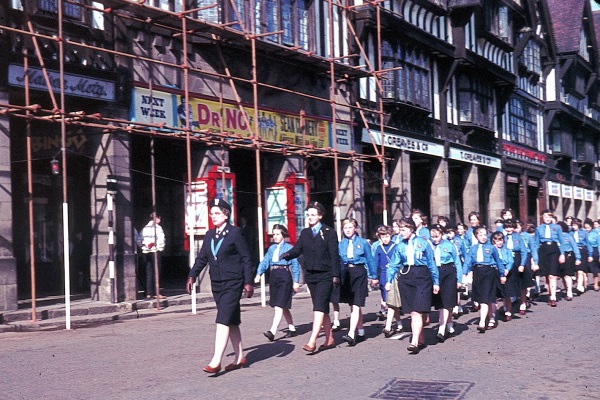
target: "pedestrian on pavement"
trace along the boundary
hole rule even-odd
[[[243,352],[242,339],[240,327],[241,319],[240,299],[244,293],[248,298],[253,296],[253,267],[250,254],[246,242],[239,227],[235,227],[228,222],[231,214],[231,207],[226,201],[219,199],[214,199],[209,202],[210,217],[215,227],[207,232],[200,250],[193,266],[189,273],[186,286],[187,292],[191,293],[194,282],[207,264],[210,265],[209,273],[211,281],[212,291],[217,307],[215,342],[214,354],[210,362],[202,370],[208,373],[215,374],[221,370],[221,363],[228,341],[231,341],[235,355],[235,361],[225,367],[226,371],[242,368],[247,364]]]
[[[260,276],[264,274],[267,270],[270,270],[269,279],[269,293],[270,297],[269,304],[274,310],[274,315],[271,328],[263,333],[266,338],[270,341],[274,341],[280,322],[284,317],[288,325],[288,332],[287,336],[292,337],[297,335],[291,312],[292,298],[293,294],[299,290],[300,284],[300,267],[296,258],[289,261],[284,260],[280,258],[281,254],[291,249],[292,245],[287,242],[288,232],[287,228],[283,225],[279,224],[275,224],[272,229],[273,244],[268,249],[263,259],[258,266],[255,283],[260,282]]]
[[[341,296],[340,300],[346,302],[351,308],[350,322],[348,332],[341,338],[350,345],[348,346],[353,346],[365,340],[362,309],[365,305],[366,298],[368,295],[367,285],[374,286],[378,285],[377,267],[374,261],[369,243],[363,238],[356,233],[358,224],[355,218],[347,218],[342,221],[342,228],[344,236],[338,246],[340,258],[347,273],[347,278],[342,283],[340,292]]]
[[[515,275],[513,274],[514,258],[512,250],[507,247],[505,237],[503,233],[499,231],[494,231],[491,236],[490,241],[496,247],[504,272],[502,275],[498,274],[498,280],[497,285],[498,289],[497,296],[503,299],[504,307],[504,320],[507,322],[512,320],[512,302],[511,297],[516,297],[518,290],[516,286]],[[496,326],[496,318],[497,304],[494,300],[490,305],[490,309],[488,313],[488,317],[490,321],[487,328],[492,328]],[[504,280],[500,279],[505,276]]]
[[[547,209],[542,212],[542,223],[536,229],[533,244],[533,264],[532,269],[535,271],[539,269],[539,275],[546,277],[550,295],[548,304],[553,307],[557,306],[556,299],[556,295],[557,277],[559,273],[559,264],[565,263],[565,256],[562,249],[563,237],[562,230],[557,224],[553,223],[554,214],[551,210]]]
[[[389,339],[396,330],[402,330],[402,325],[400,319],[400,311],[401,303],[397,285],[398,274],[397,273],[389,291],[386,291],[387,274],[387,270],[398,248],[397,244],[391,240],[392,230],[389,226],[382,225],[378,227],[376,235],[379,243],[374,256],[378,270],[379,282],[382,300],[385,312],[384,317],[386,321],[385,326],[382,331],[385,337]],[[392,326],[395,318],[397,322],[397,328],[393,330]]]
[[[564,287],[567,291],[565,300],[570,301],[573,299],[573,283],[572,278],[575,274],[575,270],[576,266],[581,264],[581,254],[577,245],[572,235],[569,234],[569,228],[565,222],[561,221],[557,223],[561,227],[563,235],[563,242],[561,246],[565,256],[565,261],[559,265],[559,276],[562,277]]]
[[[496,297],[498,286],[498,277],[503,284],[506,280],[504,273],[504,267],[500,260],[497,249],[488,240],[488,233],[485,227],[480,227],[474,230],[474,233],[478,243],[470,247],[465,259],[465,264],[468,272],[472,272],[472,299],[479,304],[480,320],[477,329],[480,333],[484,333],[488,327],[492,330],[495,326],[495,321],[489,321],[489,325],[486,326],[487,319],[491,304],[496,302]]]
[[[150,214],[150,221],[143,227],[141,234],[141,246],[146,268],[146,299],[155,298],[164,299],[165,297],[156,291],[156,276],[160,277],[162,266],[162,253],[165,247],[165,233],[160,225],[161,219],[159,214],[154,212]]]
[[[577,273],[577,281],[575,289],[575,292],[580,295],[585,292],[587,285],[587,276],[590,271],[588,261],[588,236],[587,231],[583,227],[583,222],[579,219],[575,219],[572,224],[572,228],[569,233],[574,239],[581,255],[581,263],[575,266]]]
[[[340,265],[337,234],[334,229],[320,222],[325,214],[325,207],[317,201],[313,201],[308,204],[306,211],[306,220],[309,226],[302,230],[295,246],[287,252],[281,254],[280,259],[291,260],[304,254],[305,279],[310,292],[313,305],[313,322],[312,331],[308,343],[303,346],[304,350],[310,353],[317,351],[316,341],[322,326],[325,334],[325,341],[318,349],[320,351],[335,347],[331,324],[329,304],[333,285],[340,286]]]
[[[456,248],[451,242],[443,238],[444,234],[444,228],[439,225],[435,225],[430,229],[431,241],[435,264],[439,272],[439,284],[440,288],[438,293],[433,295],[432,302],[433,306],[439,311],[439,324],[437,336],[438,341],[443,343],[448,336],[454,332],[452,310],[457,304],[458,290],[461,286],[462,280],[462,264]]]
[[[411,354],[418,354],[425,345],[423,330],[425,319],[431,308],[432,291],[436,295],[439,291],[439,272],[433,260],[433,251],[429,242],[423,238],[415,234],[416,227],[412,219],[407,218],[400,221],[400,233],[402,240],[398,246],[398,252],[388,269],[386,290],[390,290],[396,274],[399,274],[398,287],[400,293],[403,312],[410,313],[412,335],[411,342],[407,349]]]
[[[593,227],[593,221],[587,217],[584,222],[584,228],[588,235],[588,268],[590,272],[593,276],[593,287],[595,291],[600,291],[599,280],[598,275],[600,271],[599,249],[600,243],[600,235]]]

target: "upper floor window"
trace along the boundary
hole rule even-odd
[[[520,61],[521,65],[525,66],[527,70],[535,73],[541,76],[541,47],[539,43],[533,40],[529,40],[526,45],[522,52],[520,57]]]
[[[537,107],[532,103],[520,97],[511,97],[509,111],[510,112],[509,125],[510,141],[537,148],[537,118],[538,114]]]
[[[466,122],[481,126],[491,130],[495,128],[494,120],[495,116],[494,97],[493,88],[484,80],[462,74],[459,78],[458,92],[459,90],[459,122]]]
[[[393,44],[387,41],[383,41],[381,47],[382,65],[382,69],[387,71],[382,82],[383,90],[383,97],[403,102],[411,103],[426,109],[430,109],[430,78],[429,57],[425,52],[418,48],[398,43]]]
[[[590,61],[590,57],[588,45],[588,41],[586,36],[584,27],[582,26],[579,37],[579,55],[587,61],[589,62]]]
[[[219,23],[221,19],[220,20],[220,15],[221,9],[220,5],[213,0],[196,0],[196,4],[197,8],[203,8],[197,12],[197,18],[212,23]]]
[[[485,8],[486,12],[486,23],[489,32],[502,39],[510,43],[511,42],[510,21],[509,11],[508,7],[497,0],[491,0],[489,5]]]

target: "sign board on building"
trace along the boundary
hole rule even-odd
[[[456,160],[473,164],[481,165],[492,168],[501,169],[501,159],[487,155],[450,147],[449,152],[448,158]]]
[[[186,216],[185,214],[186,231],[193,229],[195,235],[205,235],[209,228],[208,215],[208,184],[204,181],[191,182],[191,191],[187,191],[189,186],[185,185],[186,191]]]
[[[431,155],[439,157],[444,157],[444,145],[423,140],[406,137],[386,132],[383,136],[383,142],[385,147],[393,148]],[[380,147],[382,143],[382,137],[381,132],[376,130],[363,128],[362,135],[362,142],[367,143],[374,143]]]
[[[134,90],[130,120],[138,122],[152,124],[163,124],[167,127],[175,127],[175,111],[174,95],[169,93],[154,90],[152,91],[142,88],[135,88]]]
[[[586,188],[585,193],[585,201],[593,201],[594,199],[594,194],[593,190],[587,190]]]
[[[548,181],[547,180],[548,194],[549,196],[553,196],[560,197],[561,193],[560,184],[556,182]]]
[[[93,77],[64,73],[64,87],[65,95],[87,98],[103,101],[114,102],[116,97],[115,90],[116,86],[114,82]],[[47,84],[41,68],[33,67],[28,67],[29,87],[35,90],[47,91]],[[25,87],[25,71],[24,66],[10,63],[8,71],[8,81],[10,86]],[[53,92],[60,93],[61,87],[61,80],[59,71],[46,69]]]
[[[504,142],[502,145],[503,154],[507,157],[518,160],[541,166],[545,166],[547,159],[545,154],[540,152],[529,149],[510,143]]]
[[[506,177],[506,182],[509,183],[519,183],[519,177],[514,175],[507,174]]]
[[[573,199],[578,200],[583,200],[584,196],[584,189],[580,187],[575,186],[574,188],[573,186]]]
[[[573,187],[569,185],[565,185],[563,184],[561,185],[562,191],[562,197],[565,198],[569,198],[569,199],[573,197]]]

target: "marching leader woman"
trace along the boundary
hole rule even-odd
[[[251,256],[241,229],[232,225],[228,221],[231,214],[231,206],[222,199],[214,199],[209,202],[210,217],[215,227],[207,232],[201,249],[189,274],[186,286],[187,292],[191,292],[194,282],[203,269],[209,264],[209,272],[213,294],[217,308],[215,345],[213,358],[202,370],[208,373],[215,374],[221,370],[221,361],[229,339],[234,349],[235,361],[225,367],[226,371],[242,368],[247,364],[244,357],[240,327],[241,319],[240,300],[243,294],[251,298],[253,294],[253,268]]]

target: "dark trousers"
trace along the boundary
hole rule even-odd
[[[162,252],[158,252],[154,253],[144,253],[146,269],[146,296],[152,296],[157,295],[155,285],[155,268],[154,264],[155,260],[155,253],[157,260],[158,274],[160,278],[162,259]]]

